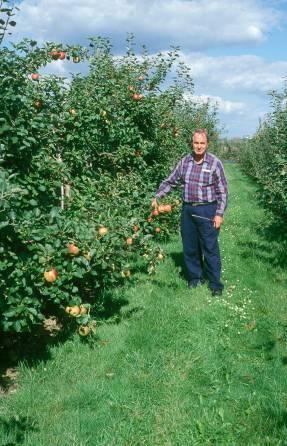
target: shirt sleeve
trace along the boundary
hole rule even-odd
[[[173,188],[179,185],[182,177],[182,160],[178,162],[178,163],[174,169],[168,177],[164,180],[163,180],[158,189],[156,192],[155,197],[159,199],[161,198],[165,195]]]
[[[215,172],[215,176],[216,180],[215,190],[217,202],[217,206],[216,215],[221,216],[223,216],[225,210],[227,206],[228,194],[228,189],[227,182],[224,170],[222,163],[218,161]]]

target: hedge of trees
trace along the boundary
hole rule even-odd
[[[260,192],[262,200],[266,206],[273,210],[276,214],[286,218],[287,214],[287,90],[285,86],[281,92],[272,91],[271,98],[271,110],[259,127],[255,135],[251,139],[247,140],[241,148],[240,155],[240,161],[245,171],[251,176],[255,178],[260,186]]]
[[[144,268],[150,273],[154,273],[157,262],[162,261],[164,254],[157,242],[177,228],[179,203],[176,194],[163,204],[170,204],[157,215],[151,214],[151,199],[158,184],[167,174],[177,159],[190,150],[190,136],[195,127],[207,127],[212,140],[217,138],[216,128],[217,122],[216,113],[207,106],[201,106],[184,99],[186,92],[193,93],[193,83],[188,69],[180,60],[178,48],[151,56],[144,47],[141,55],[135,55],[133,38],[128,39],[126,55],[114,57],[109,40],[98,37],[89,39],[87,46],[49,42],[40,46],[35,41],[26,39],[6,47],[4,38],[0,49],[0,92],[1,98],[0,119],[0,306],[0,330],[10,332],[28,331],[42,322],[48,314],[67,311],[67,317],[74,316],[80,326],[80,334],[87,334],[93,323],[91,315],[103,304],[101,297],[103,290],[129,280],[137,269]],[[79,67],[79,72],[69,78],[44,73],[43,67],[64,62]],[[2,7],[0,21],[3,36],[11,21],[12,9]],[[172,82],[166,83],[171,74],[175,75]],[[87,74],[81,74],[82,65],[87,69]]]

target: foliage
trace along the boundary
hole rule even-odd
[[[41,322],[48,312],[63,311],[65,307],[86,304],[97,305],[100,293],[106,288],[118,285],[132,276],[137,264],[136,258],[140,255],[149,273],[154,272],[160,250],[154,242],[167,236],[176,225],[178,204],[175,197],[171,199],[174,211],[154,218],[150,216],[150,203],[157,186],[181,154],[190,149],[190,133],[196,124],[207,124],[214,130],[216,124],[213,113],[196,105],[188,105],[184,98],[184,90],[192,92],[193,84],[185,65],[178,63],[179,53],[176,47],[166,54],[148,55],[145,48],[141,56],[135,56],[133,49],[133,38],[128,38],[128,52],[122,57],[113,57],[109,40],[91,37],[89,47],[65,45],[49,42],[40,47],[37,42],[25,39],[9,48],[0,48],[0,93],[3,105],[0,111],[1,163],[0,177],[2,194],[0,206],[1,215],[0,240],[1,257],[0,268],[1,317],[0,328],[5,331],[24,331]],[[87,75],[76,74],[70,79],[44,74],[43,67],[58,63],[75,64],[82,63],[88,66]],[[164,87],[168,77],[174,69],[178,74],[168,87]],[[76,255],[68,251],[71,244],[77,248]],[[107,233],[100,235],[101,228],[107,228]],[[183,122],[183,111],[189,109]],[[83,324],[83,318],[77,318],[79,323]],[[89,318],[85,317],[84,322],[89,324]]]
[[[260,193],[262,200],[266,206],[270,208],[276,213],[286,218],[287,212],[287,90],[285,86],[282,92],[272,92],[271,96],[272,102],[272,110],[261,124],[255,135],[252,139],[246,141],[240,153],[240,158],[242,166],[247,173],[255,178],[260,186]]]

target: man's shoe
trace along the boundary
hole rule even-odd
[[[211,289],[211,293],[213,297],[222,296],[222,291],[223,293],[222,289]]]
[[[188,282],[188,288],[197,288],[199,286],[203,285],[204,281],[205,280],[201,280],[195,283],[191,281]]]

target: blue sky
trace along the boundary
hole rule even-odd
[[[217,104],[221,124],[224,128],[223,136],[229,137],[250,135],[256,131],[259,122],[270,109],[270,98],[268,94],[269,90],[281,90],[287,77],[287,0],[110,0],[24,0],[16,2],[21,9],[16,18],[17,24],[13,38],[18,40],[22,37],[31,37],[40,43],[44,41],[56,41],[66,43],[87,43],[87,36],[98,35],[110,38],[113,44],[115,53],[119,54],[125,51],[127,33],[134,33],[137,43],[146,45],[150,53],[169,50],[171,44],[181,47],[181,57],[190,67],[195,86],[194,94],[197,101],[210,101]],[[66,63],[57,61],[51,69],[63,75],[67,74],[71,70]]]

